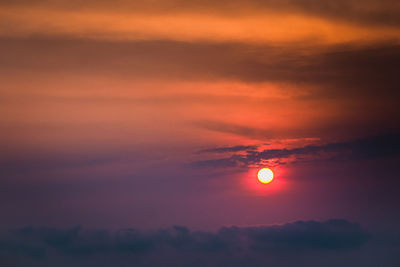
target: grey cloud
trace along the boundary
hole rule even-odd
[[[1,238],[0,253],[8,253],[9,259],[17,261],[15,257],[22,257],[27,261],[31,260],[32,266],[43,264],[45,266],[58,263],[63,266],[61,261],[66,260],[81,266],[82,263],[101,266],[112,266],[105,259],[112,258],[115,263],[125,259],[127,265],[144,266],[156,266],[160,264],[164,266],[190,266],[193,259],[209,266],[216,266],[236,262],[233,266],[240,266],[249,256],[258,259],[252,266],[256,266],[268,261],[272,257],[276,259],[280,257],[276,255],[298,255],[304,253],[319,253],[324,251],[335,253],[345,250],[357,249],[363,245],[369,240],[370,236],[359,224],[343,220],[330,220],[325,222],[309,221],[298,221],[281,225],[244,227],[233,226],[220,228],[217,232],[197,231],[190,231],[187,227],[175,226],[171,228],[145,232],[132,229],[125,229],[114,232],[102,230],[85,230],[78,226],[70,229],[44,228],[28,227],[10,231]]]
[[[256,227],[242,228],[233,227],[229,228],[224,228],[221,232],[225,234],[232,234],[235,236],[239,233],[245,235],[248,241],[248,246],[253,250],[259,251],[287,249],[305,250],[310,249],[334,249],[332,250],[358,247],[368,240],[368,234],[362,230],[358,224],[352,224],[345,220],[330,220],[323,223],[312,221],[299,221],[279,226]]]
[[[198,153],[220,153],[237,152],[251,150],[253,150],[257,148],[257,146],[251,145],[247,146],[240,145],[236,146],[226,147],[221,147],[206,149],[198,151]]]

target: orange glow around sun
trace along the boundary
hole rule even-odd
[[[269,183],[273,180],[274,176],[273,171],[271,169],[267,168],[262,168],[264,169],[260,169],[257,174],[258,180],[262,183]]]

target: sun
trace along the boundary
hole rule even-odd
[[[269,183],[273,180],[274,176],[273,171],[271,169],[267,168],[263,168],[259,170],[257,174],[258,180],[262,183]]]

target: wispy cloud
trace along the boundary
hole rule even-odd
[[[257,149],[257,146],[253,145],[243,146],[244,145],[239,145],[237,146],[225,147],[221,147],[206,149],[198,151],[198,153],[220,153],[237,152],[250,150],[254,150]]]
[[[387,0],[383,2],[378,0],[358,0],[354,1],[338,0],[333,3],[328,1],[308,0],[269,0],[265,1],[251,0],[235,0],[227,1],[195,0],[189,1],[175,0],[131,1],[119,0],[113,1],[109,0],[103,1],[88,0],[70,1],[65,0],[51,1],[42,0],[36,1],[23,0],[13,1],[2,0],[0,4],[5,7],[19,7],[44,8],[56,10],[65,10],[78,12],[87,11],[117,11],[125,13],[158,14],[163,14],[166,12],[175,14],[188,13],[206,14],[208,13],[226,16],[249,14],[257,14],[274,11],[283,14],[288,13],[303,14],[369,25],[373,24],[378,25],[399,25],[400,21],[398,15],[400,8],[396,0]]]
[[[311,156],[311,160],[318,160],[318,158],[327,158],[322,155],[328,152],[328,158],[332,160],[354,160],[377,159],[396,157],[400,156],[400,134],[391,134],[389,135],[377,136],[369,138],[319,145],[309,145],[302,147],[289,149],[285,148],[279,149],[267,149],[260,151],[249,150],[243,155],[235,154],[225,158],[204,160],[193,162],[191,166],[202,167],[237,167],[242,166],[246,167],[253,165],[261,164],[267,160],[274,160],[278,165],[281,164],[280,160],[291,157],[295,157],[294,161],[302,161],[301,156]]]

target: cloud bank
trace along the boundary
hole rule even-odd
[[[217,232],[191,231],[187,228],[180,226],[148,232],[139,231],[134,229],[125,229],[114,232],[103,230],[85,230],[78,226],[70,229],[42,228],[28,227],[9,231],[0,238],[0,259],[5,260],[13,266],[49,266],[54,263],[61,267],[72,263],[76,266],[120,266],[234,266],[258,266],[262,262],[287,262],[286,258],[295,257],[309,253],[339,253],[358,249],[368,241],[370,236],[359,224],[340,219],[321,222],[315,221],[298,221],[281,225],[243,227],[233,226],[220,228]]]

